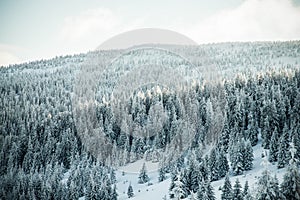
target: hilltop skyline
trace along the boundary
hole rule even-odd
[[[34,0],[26,1],[16,1],[1,1],[0,6],[0,24],[1,28],[0,39],[0,66],[62,55],[86,52],[96,49],[100,44],[114,36],[127,31],[142,28],[161,28],[175,31],[188,37],[200,44],[205,43],[235,41],[263,41],[286,40],[300,40],[300,0],[232,0],[224,2],[215,0],[209,2],[189,0],[190,1],[168,0],[163,2],[155,1],[143,2],[134,0],[125,2],[120,0],[114,2],[106,0],[100,1],[93,0],[83,1],[38,1]]]

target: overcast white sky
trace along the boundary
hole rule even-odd
[[[31,0],[0,0],[0,65],[4,65],[32,60],[82,52],[93,50],[103,42],[111,37],[123,32],[139,28],[161,28],[176,31],[189,37],[198,43],[233,41],[295,40],[300,38],[300,0],[209,0],[153,0],[149,1],[133,0],[53,0],[49,1]]]

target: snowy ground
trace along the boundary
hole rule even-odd
[[[158,180],[158,163],[146,162],[143,160],[140,160],[136,162],[120,168],[117,172],[117,185],[119,197],[120,200],[128,199],[127,194],[127,189],[131,181],[135,196],[129,199],[140,200],[156,200],[163,199],[165,195],[169,199],[168,191],[170,184],[170,174],[166,175],[168,176],[167,180],[159,183]],[[235,181],[238,178],[242,186],[244,187],[245,182],[248,181],[251,191],[255,191],[254,185],[257,181],[258,177],[261,175],[265,168],[262,164],[262,154],[264,150],[261,146],[261,139],[255,147],[253,147],[254,153],[253,170],[247,171],[242,175],[238,176],[230,176],[230,181],[233,186]],[[150,181],[153,185],[148,186],[148,184],[138,184],[138,178],[139,172],[144,162],[146,163],[148,174]],[[286,170],[285,168],[281,169],[277,169],[276,165],[269,164],[267,169],[271,172],[272,176],[276,175],[280,183]],[[221,190],[218,189],[223,186],[224,182],[224,178],[220,180],[212,182],[212,186],[214,187],[214,191],[217,199],[221,199]],[[123,177],[122,172],[126,173]]]
[[[131,199],[139,200],[150,199],[162,199],[165,195],[168,196],[168,190],[170,183],[170,175],[168,175],[168,179],[162,182],[158,183],[158,163],[146,162],[143,159],[138,161],[127,165],[128,166],[120,167],[116,173],[117,177],[117,184],[118,194],[119,199],[128,199],[127,194],[127,189],[130,183],[130,181],[134,191],[135,196]],[[144,184],[138,184],[138,178],[139,172],[144,162],[145,162],[148,174],[150,181],[153,185],[148,186],[148,183]],[[125,173],[123,177],[123,172]]]
[[[262,164],[263,158],[262,160],[262,155],[263,151],[265,151],[261,146],[261,142],[260,142],[255,146],[253,147],[254,153],[253,169],[245,172],[244,173],[243,175],[235,176],[230,176],[230,180],[232,185],[233,186],[236,179],[238,178],[243,188],[244,186],[246,181],[248,181],[251,192],[255,190],[254,186],[257,181],[259,176],[261,176],[262,172],[266,169],[265,168]],[[282,182],[284,173],[286,172],[286,168],[278,169],[276,163],[275,165],[269,164],[268,169],[272,175],[272,176],[276,175],[279,181],[279,183]],[[225,178],[221,179],[222,180],[212,182],[212,186],[214,187],[214,191],[217,199],[221,199],[221,190],[218,189],[223,186]]]

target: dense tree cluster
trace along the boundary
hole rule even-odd
[[[156,162],[160,162],[159,181],[166,180],[166,173],[172,172],[170,191],[170,197],[182,198],[192,194],[201,199],[215,199],[210,182],[221,179],[229,173],[235,175],[241,174],[252,168],[253,154],[252,146],[256,145],[261,134],[263,148],[269,149],[268,159],[280,168],[288,166],[292,156],[289,143],[294,142],[296,152],[294,158],[299,160],[300,150],[300,74],[296,59],[299,55],[299,41],[294,42],[215,44],[192,47],[169,47],[171,51],[184,56],[196,66],[200,66],[213,64],[218,66],[223,77],[222,84],[213,85],[198,81],[189,88],[180,92],[173,91],[163,86],[155,86],[138,88],[127,101],[117,105],[123,112],[116,112],[109,102],[97,98],[98,93],[105,91],[107,86],[112,84],[115,77],[120,73],[116,67],[111,74],[107,74],[113,80],[98,85],[92,90],[96,103],[95,110],[87,104],[78,105],[73,102],[76,91],[74,86],[85,88],[90,86],[86,83],[76,82],[76,76],[80,70],[80,65],[88,57],[94,57],[103,62],[119,55],[122,50],[92,52],[84,54],[56,58],[0,68],[0,199],[77,199],[84,196],[88,199],[117,199],[115,175],[112,166],[124,165],[142,158]],[[291,177],[298,177],[295,163],[289,170],[281,187],[286,188],[296,184],[294,190],[298,191],[298,182]],[[258,184],[272,184],[277,187],[278,182],[265,173]],[[236,195],[237,200],[242,193],[240,186],[236,181],[230,194],[224,196]],[[140,180],[144,183],[148,181],[145,170],[141,170]],[[279,60],[283,57],[290,57],[292,65]],[[163,63],[171,66],[176,62],[166,58]],[[91,137],[93,143],[84,143],[84,137]],[[201,151],[211,146],[205,157]],[[129,187],[128,196],[132,197],[133,191]],[[228,185],[222,190],[231,190]],[[290,199],[293,194],[285,193]],[[145,60],[139,60],[141,66]]]
[[[88,153],[84,152],[73,118],[71,99],[74,77],[74,73],[77,68],[75,64],[80,64],[84,58],[84,55],[77,55],[72,57],[61,57],[46,61],[43,60],[38,62],[28,63],[7,68],[1,68],[0,85],[1,94],[0,99],[1,103],[0,108],[1,112],[0,117],[0,144],[1,148],[0,157],[0,185],[1,189],[0,194],[0,199],[77,199],[85,195],[89,199],[111,199],[111,197],[117,198],[116,189],[113,185],[115,180],[111,175],[112,170],[104,166]]]

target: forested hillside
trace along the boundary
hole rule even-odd
[[[171,177],[168,198],[219,199],[210,183],[225,178],[225,184],[222,188],[222,199],[299,199],[300,191],[300,181],[298,160],[300,159],[300,41],[285,42],[227,43],[193,46],[160,46],[153,50],[143,49],[100,51],[27,63],[0,68],[0,199],[77,199],[81,197],[88,199],[116,199],[121,196],[117,186],[116,169],[142,159],[159,164],[157,180],[151,182],[161,182]],[[260,177],[255,186],[261,190],[246,189],[242,190],[238,181],[230,183],[229,177],[240,175],[253,169],[253,147],[261,144],[262,161],[269,162],[279,168],[287,167],[287,173],[281,182],[266,170]],[[132,89],[128,98],[118,103],[113,102],[117,92],[125,90],[122,86],[124,79],[139,86]],[[134,81],[161,74],[161,84],[140,85]],[[169,86],[179,82],[168,72],[174,67],[187,84],[178,89]],[[138,184],[149,183],[145,167],[136,178]],[[158,66],[168,66],[168,71],[159,70]],[[99,76],[92,70],[98,67],[101,71]],[[130,188],[128,197],[134,196]],[[195,71],[199,72],[199,77],[195,76]],[[90,79],[94,85],[90,87]]]

